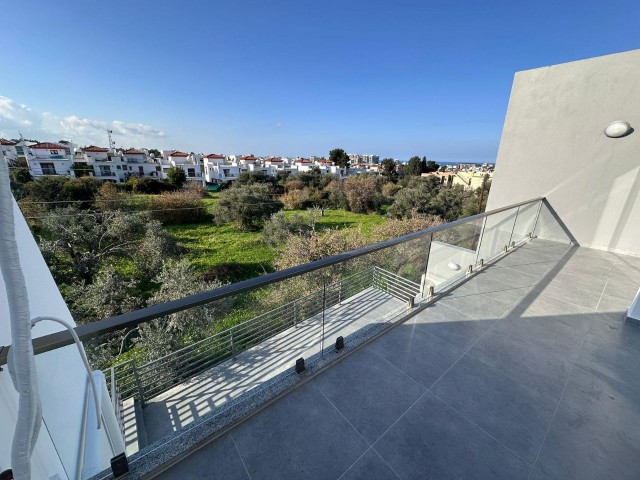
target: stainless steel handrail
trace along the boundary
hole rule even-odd
[[[337,264],[442,231],[524,205],[544,201],[544,196],[521,202],[440,225],[375,244],[262,276],[170,301],[76,327],[75,330],[80,340],[88,340],[104,334],[136,326],[154,319],[236,295],[261,287]],[[33,339],[34,354],[39,354],[70,345],[75,341],[68,331],[64,330]],[[0,366],[6,364],[9,346],[0,347]]]

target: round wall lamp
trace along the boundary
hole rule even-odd
[[[607,137],[614,138],[618,138],[623,137],[627,135],[633,131],[629,123],[625,121],[613,121],[605,128],[604,132]]]
[[[448,268],[449,268],[454,271],[457,271],[461,269],[460,265],[459,265],[456,263],[451,261],[447,263]]]

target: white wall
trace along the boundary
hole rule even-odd
[[[546,196],[550,204],[580,245],[636,255],[640,255],[640,123],[640,49],[623,53],[521,72],[515,75],[496,165],[496,169],[488,202],[487,210],[540,196]],[[637,130],[626,137],[615,139],[607,138],[602,131],[614,120],[626,120]],[[541,227],[539,234],[544,237],[545,232]]]
[[[75,478],[79,448],[79,442],[87,382],[87,374],[74,345],[36,356],[36,365],[44,420],[32,460],[33,480],[46,479],[57,473],[61,478]],[[31,233],[15,201],[14,212],[21,265],[26,279],[31,317],[44,316],[54,316],[75,324]],[[4,432],[0,437],[0,471],[8,468],[17,411],[17,397],[6,367],[0,374],[0,423]],[[10,343],[10,332],[9,315],[4,281],[0,275],[0,344],[5,345]],[[32,329],[33,338],[63,329],[60,324],[44,321]],[[103,430],[96,443],[104,467],[108,467],[108,460],[113,456],[111,450],[106,448],[106,438]]]

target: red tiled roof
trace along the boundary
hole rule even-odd
[[[126,154],[133,155],[143,155],[146,153],[142,151],[137,149],[131,148],[133,149],[129,149],[123,152],[126,156]]]
[[[92,145],[91,146],[84,148],[83,151],[86,152],[106,153],[110,150],[109,149]]]
[[[177,151],[173,152],[168,156],[173,157],[187,157],[190,155],[186,154],[188,153]]]
[[[312,161],[307,159],[299,159],[301,160],[296,160],[295,163],[303,163],[307,164],[308,163],[312,163]]]
[[[269,158],[271,159],[267,159],[266,161],[274,163],[282,163],[283,161],[282,159],[276,158]]]
[[[213,154],[213,153],[205,156],[205,158],[213,158],[224,159],[225,157],[224,155],[218,154]]]
[[[28,148],[37,149],[57,149],[64,150],[66,147],[60,144],[53,143],[49,143],[45,142],[46,143],[38,143],[31,146]]]
[[[240,159],[245,160],[256,160],[258,159],[254,156],[252,155],[248,155],[246,156],[240,157]]]
[[[14,142],[4,139],[0,138],[0,145],[10,146],[14,146],[18,143]]]

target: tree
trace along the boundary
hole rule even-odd
[[[277,248],[285,244],[290,235],[307,235],[315,229],[315,219],[313,215],[309,214],[305,217],[299,214],[295,214],[289,218],[281,211],[272,215],[270,219],[265,224],[261,236],[262,241],[272,247]]]
[[[373,176],[369,175],[359,175],[347,178],[344,182],[344,189],[347,198],[349,209],[354,212],[363,213],[369,213],[377,211],[383,200],[382,195],[379,188],[377,179]]]
[[[337,148],[329,151],[329,160],[335,163],[333,164],[342,168],[348,168],[350,163],[349,157],[343,149]]]
[[[219,201],[216,205],[214,214],[216,223],[237,222],[242,229],[252,229],[260,227],[272,214],[282,209],[283,203],[273,198],[273,194],[269,185],[258,183],[247,185],[235,185],[231,188],[222,192]]]
[[[382,170],[382,174],[390,180],[396,177],[397,173],[397,166],[395,161],[391,158],[385,158],[381,163]]]
[[[231,299],[224,299],[171,314],[140,325],[140,343],[143,348],[143,356],[149,361],[175,351],[183,346],[186,338],[192,341],[201,339],[211,330],[217,320],[222,319],[228,311],[232,303]],[[198,280],[194,270],[187,260],[166,262],[154,281],[160,285],[159,290],[150,298],[149,305],[157,304],[186,297],[186,296],[220,287],[222,283],[217,281],[203,282]],[[166,365],[169,370],[175,365]],[[168,373],[160,371],[160,375]]]
[[[155,149],[148,149],[148,153],[154,155],[154,158],[158,158],[162,156],[161,152],[159,150]]]
[[[424,167],[424,172],[426,173],[435,172],[439,170],[440,165],[436,163],[437,162],[431,160],[427,160]]]
[[[12,181],[19,184],[23,185],[32,181],[32,177],[28,169],[29,168],[17,167],[11,171],[10,177]]]
[[[159,255],[166,255],[175,250],[175,242],[167,232],[143,214],[130,214],[122,212],[86,213],[75,207],[67,207],[46,212],[40,222],[40,228],[43,235],[39,240],[39,246],[58,284],[84,281],[90,283],[107,259],[120,258],[132,259],[142,251],[155,251]],[[163,252],[157,248],[158,244],[172,245]],[[153,242],[154,246],[147,248],[144,242]],[[142,263],[151,263],[146,258]],[[147,236],[148,231],[153,234]]]
[[[406,175],[411,176],[420,176],[423,170],[422,167],[422,163],[419,156],[411,157],[407,164],[405,169]]]
[[[434,208],[432,203],[440,188],[439,180],[434,177],[426,177],[414,178],[408,182],[406,187],[397,192],[394,202],[387,211],[387,215],[392,218],[411,218],[419,214],[437,214],[441,212]]]
[[[78,178],[82,177],[89,176],[89,172],[94,170],[88,165],[88,164],[80,162],[73,162],[71,169],[74,173],[75,177]]]
[[[175,166],[173,166],[167,170],[167,174],[168,182],[177,188],[181,188],[186,180],[186,174],[182,168]]]

